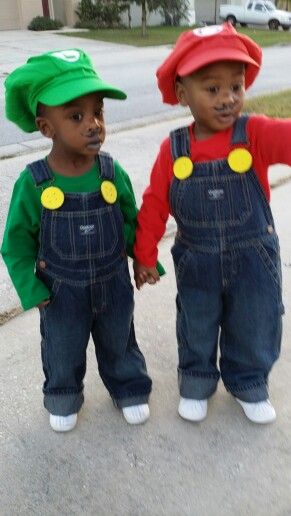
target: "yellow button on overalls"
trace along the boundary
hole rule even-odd
[[[242,148],[239,148],[232,150],[229,154],[227,159],[229,167],[235,172],[238,173],[245,173],[251,168],[253,160],[252,156],[248,150]]]
[[[117,191],[115,185],[110,181],[106,180],[102,182],[101,187],[101,193],[103,197],[103,198],[107,203],[112,204],[116,202],[117,196]]]
[[[173,171],[176,178],[182,180],[187,178],[192,174],[193,170],[193,164],[190,158],[186,156],[182,156],[178,158],[174,161],[173,167]]]
[[[41,197],[41,204],[46,208],[52,210],[59,208],[64,202],[64,194],[60,188],[51,186],[49,187],[48,187],[42,192]]]

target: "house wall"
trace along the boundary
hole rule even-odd
[[[39,0],[18,0],[18,9],[20,21],[20,28],[26,29],[28,25],[34,17],[43,15],[42,2]]]
[[[65,15],[65,19],[64,21],[62,20],[65,25],[70,27],[74,27],[76,22],[78,21],[78,17],[75,12],[79,3],[79,0],[54,0],[63,4],[64,8]]]
[[[141,25],[141,9],[138,5],[134,3],[135,4],[131,4],[131,21],[132,27],[142,26]],[[160,25],[163,21],[163,17],[160,15],[158,11],[156,12],[147,13],[147,25],[151,26],[152,25]],[[121,16],[122,23],[127,27],[128,25],[128,16],[126,12],[124,12]]]
[[[53,18],[59,20],[65,25],[67,25],[65,8],[65,4],[63,1],[57,0],[52,0],[53,10]],[[51,16],[52,18],[52,13]]]
[[[34,16],[42,15],[43,13],[41,0],[1,0],[0,19],[0,30],[10,30],[17,29],[26,28]]]
[[[0,30],[20,29],[20,19],[18,7],[18,0],[8,0],[4,2],[4,6],[1,6],[0,15]]]
[[[199,24],[209,23],[213,24],[217,24],[221,23],[221,19],[219,17],[219,8],[221,4],[241,5],[245,4],[246,0],[195,0],[195,7],[196,23]],[[194,0],[190,0],[191,2]]]
[[[196,1],[195,11],[196,15],[196,22],[199,23],[214,23],[215,21],[215,2],[212,0],[206,0],[202,1],[200,0]]]

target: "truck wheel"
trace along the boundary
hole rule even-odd
[[[290,27],[285,25],[282,25],[282,29],[285,31],[288,31]]]
[[[237,21],[234,15],[228,15],[226,19],[226,21],[235,27],[237,22]]]
[[[268,26],[269,24],[269,29],[272,30],[278,30],[279,26],[279,21],[275,19],[273,19],[269,21]]]

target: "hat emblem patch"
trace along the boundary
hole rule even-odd
[[[194,35],[202,37],[214,35],[219,33],[223,30],[223,26],[221,25],[214,25],[212,26],[207,26],[199,28],[193,29],[193,31],[192,31]]]
[[[51,53],[51,55],[59,59],[63,60],[67,62],[74,62],[78,61],[80,57],[80,52],[77,50],[72,50],[67,50],[59,51]]]

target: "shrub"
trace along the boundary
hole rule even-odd
[[[29,30],[39,31],[50,30],[61,29],[59,28],[63,27],[63,23],[59,20],[54,20],[47,17],[40,16],[36,16],[38,17],[33,18],[28,27]]]
[[[187,0],[159,0],[157,2],[160,14],[164,17],[164,24],[170,26],[179,26],[183,22],[188,21],[188,4]]]
[[[75,11],[79,18],[81,22],[92,21],[98,16],[98,12],[96,7],[97,6],[93,4],[91,0],[81,0],[78,5],[78,7],[76,11]]]
[[[91,0],[81,0],[76,11],[75,11],[79,18],[79,20],[75,26],[79,28],[97,29],[98,28],[110,28],[119,26],[120,22],[120,14],[124,7],[119,0],[95,0],[94,2]]]

